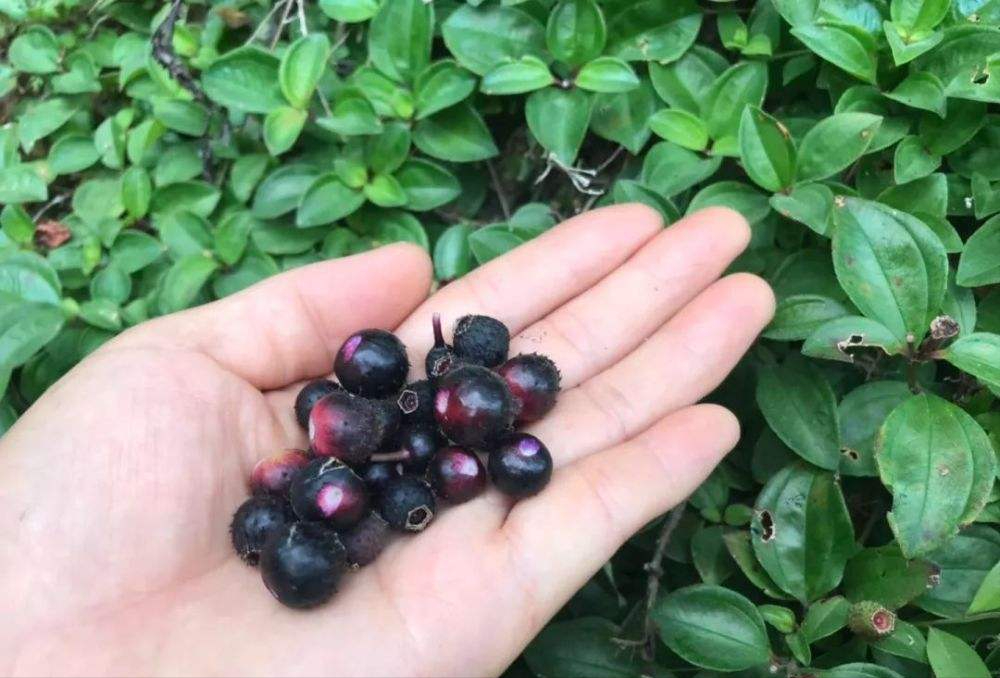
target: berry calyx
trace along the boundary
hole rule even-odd
[[[550,453],[544,444],[537,438],[529,434],[519,432],[508,435],[497,448],[491,452],[488,461],[488,468],[492,481],[502,493],[515,497],[524,497],[536,494],[547,485],[552,475],[553,461]]]
[[[877,640],[892,634],[895,629],[896,614],[881,604],[875,601],[861,601],[853,604],[848,612],[848,627],[856,635],[871,640]]]
[[[397,405],[402,414],[403,422],[409,424],[434,424],[434,404],[435,386],[427,379],[409,383],[400,393],[397,399]]]
[[[561,375],[554,362],[547,357],[539,354],[523,354],[511,358],[498,368],[497,372],[506,383],[512,395],[517,413],[515,423],[519,426],[538,421],[554,408],[560,388]]]
[[[297,449],[288,449],[258,461],[251,473],[250,483],[252,493],[268,493],[282,496],[286,496],[294,474],[309,464],[310,458],[305,451]]]
[[[358,568],[371,563],[377,558],[388,542],[390,534],[389,525],[382,517],[375,513],[370,513],[356,525],[350,529],[338,534],[345,549],[347,561],[352,567]]]
[[[456,354],[466,361],[487,367],[495,367],[507,359],[509,349],[510,335],[508,328],[500,321],[492,317],[480,315],[466,315],[459,319],[454,328],[453,347]]]
[[[393,529],[401,531],[420,532],[433,520],[436,510],[436,500],[430,486],[424,481],[416,477],[404,475],[388,482],[377,500],[379,513]]]
[[[441,439],[434,427],[417,425],[405,428],[399,435],[399,451],[405,455],[399,463],[405,473],[418,474],[424,473],[440,446]]]
[[[379,329],[367,329],[354,334],[344,342],[337,354],[334,365],[334,371],[344,389],[352,393],[366,397],[380,398],[385,397],[399,390],[404,383],[409,369],[409,362],[405,347],[396,336],[387,331]]]
[[[335,382],[324,379],[309,382],[301,389],[296,398],[294,408],[296,419],[302,428],[308,428],[309,416],[314,405],[321,399],[331,393],[343,390],[341,386]]]
[[[244,562],[250,565],[257,565],[261,551],[268,537],[274,532],[294,522],[295,517],[287,502],[279,498],[265,495],[260,495],[246,500],[235,512],[230,527],[231,542],[236,552]]]
[[[286,526],[271,534],[261,552],[260,560],[261,575],[266,587],[279,602],[293,608],[307,608],[316,606],[328,600],[336,590],[340,580],[347,568],[345,550],[335,531],[322,524],[313,522],[297,522]]]
[[[482,447],[491,443],[511,427],[514,414],[514,405],[510,392],[505,383],[499,376],[484,367],[467,365],[450,372],[440,379],[435,400],[435,417],[443,433],[456,444],[469,447]]]
[[[329,394],[316,403],[310,415],[309,426],[309,438],[312,451],[318,456],[338,458],[349,464],[360,464],[365,462],[381,443],[384,427],[377,409],[371,401],[341,391]]]
[[[295,512],[302,521],[324,521],[336,529],[346,529],[358,523],[369,511],[369,493],[363,480],[348,467],[336,459],[316,459],[296,475],[290,487],[290,501]]]
[[[432,317],[432,323],[434,338],[434,345],[428,352],[425,359],[425,368],[429,379],[433,380],[442,376],[455,367],[458,362],[457,358],[451,346],[446,343],[443,333],[440,314],[436,313]]]
[[[447,447],[438,451],[431,463],[429,473],[430,481],[436,495],[454,504],[463,503],[481,494],[486,487],[487,475],[486,470],[476,454],[469,450],[458,447]]]

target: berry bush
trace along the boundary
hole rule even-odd
[[[119,331],[146,319],[228,295],[282,270],[403,239],[432,252],[437,279],[445,283],[591,206],[638,200],[658,210],[667,224],[698,208],[719,204],[739,210],[753,227],[752,245],[735,266],[769,279],[779,299],[776,319],[713,399],[737,411],[745,431],[740,445],[686,503],[638,534],[583,588],[510,669],[509,676],[772,676],[840,678],[986,678],[1000,670],[1000,491],[996,482],[1000,444],[1000,87],[1000,2],[993,0],[176,0],[0,0],[0,416],[4,429],[70,367]]]

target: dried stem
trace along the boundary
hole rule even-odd
[[[32,221],[36,223],[53,207],[62,203],[69,199],[71,195],[69,192],[64,194],[61,194],[54,197],[41,207],[32,217]]]
[[[644,627],[644,638],[642,644],[642,650],[643,658],[648,662],[655,661],[655,645],[656,629],[652,617],[652,612],[659,594],[663,574],[662,563],[665,556],[667,546],[683,515],[686,507],[686,502],[682,502],[671,510],[664,521],[656,543],[652,559],[646,564],[645,569],[648,574]]]
[[[508,200],[504,191],[498,174],[492,160],[487,160],[486,163],[494,189],[501,207],[505,220],[509,220],[511,216],[510,206]]]
[[[274,50],[283,33],[285,24],[287,24],[290,13],[294,4],[293,0],[285,0],[285,4],[284,11],[269,44],[269,50]]]

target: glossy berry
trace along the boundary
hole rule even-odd
[[[287,501],[276,497],[263,495],[252,497],[245,501],[234,514],[230,528],[231,541],[236,552],[247,564],[256,565],[262,548],[270,534],[294,522],[295,517]]]
[[[360,474],[369,490],[370,494],[376,494],[381,492],[389,481],[402,475],[402,470],[400,466],[397,462],[370,462],[361,470]]]
[[[436,501],[430,486],[424,481],[414,476],[405,475],[388,482],[377,501],[379,513],[393,529],[401,531],[421,532],[433,519],[436,509]]]
[[[434,425],[434,407],[433,403],[436,390],[433,384],[429,380],[425,379],[408,384],[399,394],[396,401],[404,423],[411,424],[425,423]]]
[[[524,354],[513,357],[497,369],[497,373],[504,379],[512,395],[515,405],[516,417],[515,424],[519,426],[538,421],[554,407],[560,388],[560,380],[561,376],[557,367],[548,357],[537,354]]]
[[[399,451],[406,456],[399,462],[404,472],[414,474],[423,474],[441,445],[441,439],[436,429],[431,426],[416,425],[403,429],[400,433],[398,443]]]
[[[443,433],[456,444],[469,447],[480,447],[490,444],[511,427],[514,414],[514,406],[510,392],[505,383],[498,375],[483,367],[467,365],[450,372],[440,379],[435,400],[435,417]]]
[[[298,422],[303,428],[308,428],[309,417],[312,409],[319,400],[331,393],[343,390],[339,384],[329,380],[317,380],[308,383],[302,388],[296,398],[294,406],[295,415]]]
[[[458,447],[447,447],[438,451],[431,463],[429,473],[431,484],[437,496],[452,503],[462,503],[479,495],[486,488],[487,472],[477,455],[471,451]]]
[[[442,376],[455,367],[459,362],[451,346],[446,343],[443,334],[440,315],[435,313],[432,318],[434,338],[434,345],[427,354],[425,361],[426,372],[429,379],[434,380]]]
[[[286,496],[294,474],[309,463],[310,457],[306,452],[296,449],[288,449],[261,460],[256,464],[251,473],[250,483],[252,492],[257,493],[268,493],[282,496]]]
[[[381,398],[391,395],[400,389],[404,383],[409,369],[409,363],[405,347],[396,336],[387,331],[379,329],[368,329],[357,333],[348,338],[339,350],[334,363],[334,371],[344,389],[352,393],[366,397]]]
[[[454,330],[453,345],[455,353],[467,362],[489,367],[495,367],[507,359],[510,340],[509,330],[502,322],[489,316],[475,315],[466,315],[458,320]]]
[[[342,392],[335,392],[326,396],[316,403],[310,415],[309,426],[309,438],[312,451],[318,456],[337,458],[349,464],[360,464],[365,462],[377,448],[381,441],[383,426],[378,410],[372,401]]]
[[[370,503],[368,490],[363,480],[348,467],[338,460],[321,458],[313,461],[295,476],[290,488],[290,501],[299,519],[307,521],[325,521],[336,529],[346,529],[357,523],[368,513]]]
[[[349,564],[354,567],[362,567],[374,561],[388,543],[390,532],[388,524],[382,517],[375,513],[370,513],[364,519],[352,528],[339,534],[340,539],[346,551],[346,557]]]
[[[295,522],[271,534],[260,554],[260,566],[262,578],[266,587],[279,602],[293,608],[310,608],[325,602],[331,598],[347,568],[345,550],[335,531],[320,523],[310,522]]]
[[[496,487],[505,494],[516,497],[523,497],[536,494],[548,484],[553,470],[553,461],[550,453],[544,444],[534,436],[524,433],[513,433],[506,437],[498,447],[491,452],[488,461],[488,467],[491,479]]]

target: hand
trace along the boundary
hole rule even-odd
[[[732,414],[715,405],[693,405],[723,379],[773,314],[773,296],[762,280],[742,273],[716,280],[749,241],[749,229],[739,215],[724,209],[707,210],[662,230],[658,215],[640,206],[619,206],[579,216],[427,297],[432,269],[422,249],[400,244],[283,274],[225,300],[139,325],[96,351],[49,390],[0,441],[0,664],[3,674],[166,674],[497,675],[511,662],[546,622],[633,532],[686,497],[737,442],[740,427]],[[494,490],[467,504],[445,510],[422,535],[397,538],[373,565],[347,576],[332,603],[306,613],[283,608],[266,592],[256,571],[242,564],[231,550],[227,529],[231,514],[246,497],[248,472],[259,458],[307,441],[292,417],[292,401],[303,380],[328,374],[335,352],[347,334],[364,327],[395,328],[418,366],[431,342],[430,316],[437,311],[449,322],[467,312],[485,313],[503,320],[513,332],[511,353],[537,351],[550,355],[562,369],[564,390],[555,411],[532,429],[551,449],[558,469],[544,492],[513,506]]]

